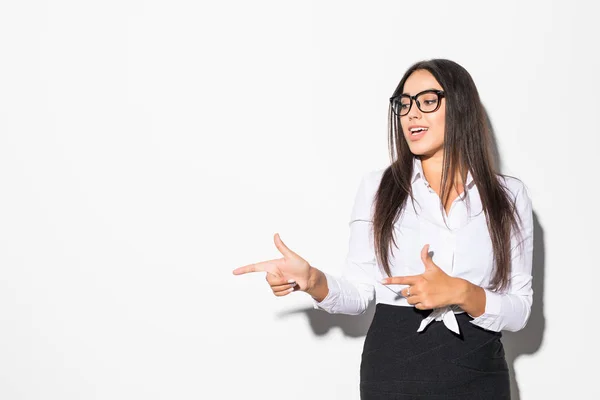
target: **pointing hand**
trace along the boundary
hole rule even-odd
[[[274,244],[283,256],[282,258],[270,260],[252,264],[237,268],[233,272],[234,275],[240,275],[255,272],[266,272],[266,279],[270,286],[276,296],[284,296],[296,290],[300,290],[304,291],[307,290],[310,271],[310,266],[308,262],[287,247],[280,238],[279,234],[274,234]]]

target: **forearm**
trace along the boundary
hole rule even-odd
[[[528,195],[526,187],[521,182],[521,187],[515,197],[515,206],[520,218],[520,236],[513,232],[510,243],[511,253],[511,259],[509,287],[504,292],[499,292],[477,286],[467,281],[457,278],[457,282],[455,303],[474,318],[471,323],[488,330],[499,332],[503,330],[518,331],[525,326],[530,315],[533,298],[532,281],[533,247],[533,217],[531,200]]]
[[[349,280],[344,277],[338,277],[324,273],[315,268],[311,268],[311,272],[306,292],[312,296],[315,309],[319,309],[334,314],[339,314],[358,315],[364,313],[370,303],[373,301],[375,292],[373,285]]]
[[[511,331],[518,331],[524,327],[530,315],[532,300],[532,290],[524,290],[521,294],[507,293],[502,294],[484,290],[484,289],[465,280],[459,279],[457,293],[456,304],[473,318],[472,323],[485,329],[496,331],[506,330]]]

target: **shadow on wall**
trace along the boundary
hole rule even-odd
[[[545,319],[543,310],[544,288],[545,254],[544,233],[538,219],[537,214],[533,211],[534,237],[534,242],[532,272],[533,280],[532,284],[533,292],[533,300],[531,314],[527,324],[523,330],[516,332],[503,332],[503,336],[502,340],[504,347],[506,360],[510,369],[511,391],[511,400],[521,400],[517,377],[514,367],[516,359],[522,354],[534,354],[541,346],[545,329]],[[497,143],[496,135],[489,114],[484,110],[487,124],[490,134],[491,146],[495,164],[496,170],[503,171],[502,162]],[[536,199],[532,199],[534,207]]]
[[[333,328],[337,328],[341,329],[345,336],[356,338],[366,336],[368,330],[374,315],[375,308],[372,303],[365,313],[357,316],[340,314],[330,314],[321,310],[317,310],[312,308],[285,312],[281,313],[278,317],[284,317],[300,313],[306,315],[313,331],[316,335],[321,336],[326,334]]]
[[[533,277],[533,303],[530,318],[525,328],[518,332],[503,332],[502,340],[510,372],[511,386],[511,400],[521,400],[517,379],[514,368],[515,361],[521,355],[535,353],[541,345],[545,328],[545,319],[543,310],[544,288],[545,252],[543,230],[539,223],[536,213],[534,211],[533,215],[534,231],[534,247],[532,273]],[[326,334],[333,328],[339,328],[347,337],[362,337],[366,335],[374,314],[375,308],[372,304],[364,315],[355,316],[338,314],[329,314],[323,311],[311,308],[281,313],[278,317],[283,317],[295,314],[302,313],[306,315],[314,334],[321,336]],[[493,128],[488,115],[488,124],[490,128],[493,153],[498,170],[502,171],[500,158]]]
[[[545,319],[543,310],[544,278],[544,272],[545,268],[544,257],[545,252],[544,245],[543,231],[538,221],[537,215],[534,212],[534,235],[533,274],[533,300],[532,309],[529,321],[523,330],[516,332],[503,332],[503,336],[502,341],[504,345],[506,355],[506,359],[510,369],[511,387],[511,400],[520,400],[520,393],[518,387],[518,380],[514,368],[515,361],[520,355],[527,354],[533,354],[541,347],[545,326]]]

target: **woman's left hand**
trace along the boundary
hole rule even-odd
[[[407,300],[409,304],[413,305],[418,309],[424,310],[442,307],[458,303],[458,300],[465,289],[464,285],[465,281],[448,275],[439,267],[433,261],[429,253],[429,246],[428,244],[423,247],[421,254],[421,258],[425,266],[425,272],[419,275],[399,277],[392,277],[382,280],[382,284],[396,284],[409,285],[409,288],[404,288],[401,293]]]

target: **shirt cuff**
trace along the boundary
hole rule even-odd
[[[337,303],[340,296],[341,290],[339,283],[335,277],[327,273],[323,272],[326,278],[328,289],[328,294],[320,303],[313,299],[313,308],[316,309],[326,311],[331,313],[332,310]]]
[[[497,293],[484,289],[486,297],[486,304],[484,313],[470,321],[473,324],[482,328],[493,331],[501,331],[500,321],[502,301],[502,294]]]

